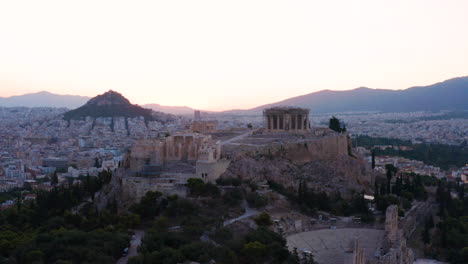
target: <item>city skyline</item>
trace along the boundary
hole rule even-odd
[[[91,97],[111,89],[123,93],[133,102],[138,104],[157,103],[162,105],[183,106],[209,110],[245,109],[321,90],[348,90],[363,86],[371,88],[403,89],[417,85],[427,85],[458,76],[466,76],[468,67],[468,37],[461,33],[468,20],[465,15],[468,3],[461,1],[395,1],[389,2],[365,1],[335,1],[326,3],[266,1],[241,1],[231,4],[215,1],[172,3],[142,2],[130,5],[112,1],[69,3],[61,1],[48,1],[24,5],[14,2],[0,4],[0,32],[4,41],[0,42],[0,96],[5,97],[47,90],[52,93],[79,95]]]

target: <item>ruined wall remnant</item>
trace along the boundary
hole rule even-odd
[[[404,231],[398,228],[398,208],[396,205],[392,205],[387,208],[386,215],[385,229],[387,233],[384,251],[382,255],[375,264],[413,264],[414,260],[414,255],[412,250],[407,246]]]
[[[399,228],[403,230],[406,237],[410,237],[413,234],[417,227],[423,225],[426,220],[428,216],[432,216],[432,212],[434,211],[433,207],[436,206],[430,200],[425,202],[416,202],[416,205],[412,207],[409,211],[406,212],[405,216],[399,223]]]
[[[167,181],[162,181],[158,178],[132,177],[123,177],[121,182],[121,192],[122,190],[121,196],[124,200],[135,203],[140,201],[141,198],[149,191],[157,191],[167,195],[173,195],[175,194],[181,197],[185,197],[186,193],[185,182],[172,182],[168,179]],[[180,177],[183,178],[183,175]],[[187,176],[190,177],[190,175]]]
[[[191,128],[191,129],[193,132],[204,133],[213,133],[217,131],[216,126],[217,126],[217,122],[215,121],[193,121]]]
[[[228,167],[230,163],[230,161],[228,160],[223,159],[215,161],[211,161],[201,160],[197,161],[195,166],[196,172],[195,174],[197,178],[201,178],[202,179],[206,182],[214,182],[225,172]]]
[[[396,240],[397,236],[398,228],[398,207],[395,205],[391,205],[387,208],[386,212],[385,225],[385,230],[387,233],[388,239],[392,242]]]
[[[132,147],[125,165],[130,168],[131,171],[140,171],[147,165],[162,165],[166,162],[171,161],[191,161],[193,162],[199,160],[218,160],[221,155],[221,146],[219,141],[212,140],[211,136],[193,133],[187,134],[175,134],[162,139],[145,139],[136,142]]]
[[[365,252],[364,251],[360,246],[359,240],[357,239],[356,238],[353,242],[353,252],[350,258],[346,259],[345,257],[345,261],[344,264],[366,264]]]
[[[123,211],[124,213],[132,204],[140,202],[141,198],[149,191],[157,191],[162,193],[165,195],[177,195],[184,198],[187,194],[187,189],[185,186],[186,180],[192,176],[192,174],[176,173],[163,173],[162,178],[142,177],[129,177],[127,169],[119,168],[113,176],[109,184],[103,186],[100,192],[96,193],[94,203],[99,211],[104,209],[111,203],[117,203],[118,209]]]

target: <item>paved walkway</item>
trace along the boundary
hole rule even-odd
[[[226,220],[223,224],[223,226],[226,226],[240,220],[253,216],[259,214],[259,211],[258,211],[254,209],[250,208],[246,200],[242,200],[244,201],[242,203],[245,211],[244,214],[238,217],[228,220]]]
[[[130,242],[130,245],[129,250],[127,256],[123,257],[120,258],[117,262],[117,264],[125,264],[127,263],[129,258],[135,256],[137,256],[137,250],[145,233],[144,230],[134,230],[135,233],[134,236]]]
[[[221,145],[225,145],[230,144],[241,139],[246,137],[252,134],[253,132],[253,130],[249,131],[240,135],[236,136],[232,138],[221,142]]]

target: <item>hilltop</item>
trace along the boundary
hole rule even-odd
[[[69,111],[64,114],[64,119],[68,120],[73,119],[83,119],[88,116],[93,117],[136,117],[140,116],[144,117],[146,121],[154,120],[153,119],[152,111],[139,106],[131,104],[130,101],[119,93],[111,90],[103,94],[90,99],[86,104],[74,110]]]

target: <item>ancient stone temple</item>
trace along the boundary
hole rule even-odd
[[[300,108],[296,107],[273,107],[264,110],[263,114],[265,122],[265,127],[267,131],[297,131],[297,132],[310,130],[309,109]]]

